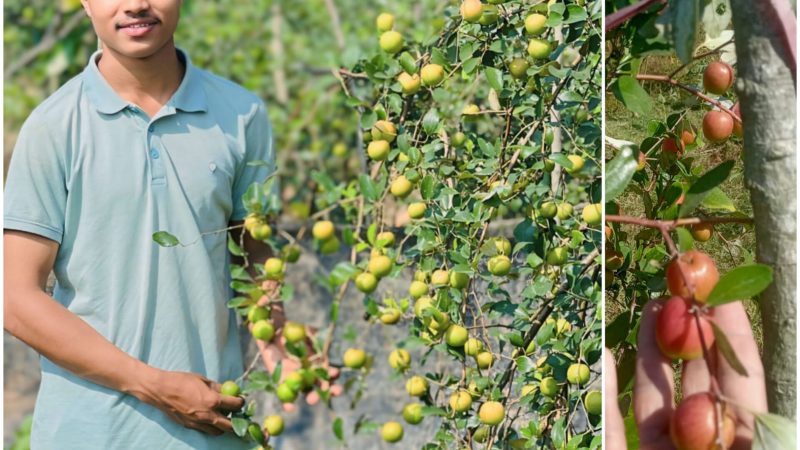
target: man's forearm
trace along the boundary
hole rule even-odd
[[[112,389],[132,395],[142,399],[144,394],[148,392],[159,370],[123,352],[76,315],[57,302],[44,292],[37,290],[21,292],[10,292],[6,290],[4,303],[5,307],[5,315],[4,328],[9,332],[58,365],[83,378]]]

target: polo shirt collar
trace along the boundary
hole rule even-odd
[[[185,64],[185,71],[184,76],[178,88],[164,107],[173,111],[178,110],[189,112],[207,111],[207,100],[198,69],[193,66],[187,54],[180,49],[176,49],[178,56]],[[101,74],[97,65],[97,61],[103,50],[98,50],[93,53],[87,66],[84,71],[84,88],[91,102],[99,112],[106,114],[114,114],[126,108],[129,104],[115,92]]]

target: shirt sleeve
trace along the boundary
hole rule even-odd
[[[237,169],[233,189],[233,212],[230,220],[243,220],[247,213],[242,198],[253,183],[263,184],[271,174],[275,173],[276,167],[273,143],[272,127],[267,114],[267,110],[263,102],[259,102],[255,111],[245,127],[245,154]],[[279,198],[279,185],[277,176],[270,178],[267,205],[280,205]],[[247,164],[255,161],[262,161],[267,164]]]
[[[57,242],[61,244],[64,228],[67,197],[66,142],[57,143],[47,125],[39,121],[29,118],[21,128],[11,157],[4,190],[4,229],[19,230],[39,235]]]

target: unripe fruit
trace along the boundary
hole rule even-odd
[[[460,272],[450,272],[450,276],[449,281],[451,287],[457,289],[461,289],[465,288],[468,284],[470,279],[468,274]]]
[[[482,25],[491,25],[495,23],[499,19],[499,15],[497,7],[493,5],[484,5],[482,9],[482,13],[480,19],[477,21]]]
[[[585,162],[583,157],[573,154],[566,157],[571,161],[573,165],[571,169],[564,169],[570,174],[574,174],[580,172],[584,166]]]
[[[734,79],[733,70],[730,65],[720,61],[714,61],[707,66],[703,75],[703,83],[706,91],[719,95],[723,94],[732,86]]]
[[[483,370],[489,369],[493,364],[494,359],[492,354],[487,351],[483,351],[478,353],[475,357],[476,362],[478,367]]]
[[[507,238],[503,237],[497,237],[493,239],[494,247],[498,254],[505,255],[510,255],[512,250],[511,242]]]
[[[276,389],[276,395],[279,400],[283,403],[292,403],[296,400],[298,395],[298,391],[293,389],[286,383],[281,383]]]
[[[268,342],[273,338],[274,334],[274,327],[269,321],[265,320],[260,320],[255,322],[252,329],[252,335],[254,338]]]
[[[437,336],[446,331],[450,325],[450,320],[449,315],[445,314],[435,315],[429,319],[428,325],[428,329]]]
[[[395,237],[394,233],[390,231],[385,231],[387,232],[382,232],[377,234],[376,239],[376,243],[383,245],[385,247],[391,247],[395,242]]]
[[[404,45],[404,41],[402,35],[395,31],[387,31],[382,33],[380,37],[379,42],[381,49],[387,53],[394,54],[398,52],[402,49]]]
[[[300,391],[303,386],[303,379],[301,374],[297,371],[293,371],[287,374],[284,380],[284,384],[285,384],[295,391]]]
[[[481,426],[476,429],[472,436],[473,441],[480,443],[485,443],[488,438],[491,429],[487,426]]]
[[[299,323],[291,321],[287,321],[284,325],[282,333],[287,342],[292,343],[296,343],[301,341],[305,339],[306,335],[305,326]]]
[[[474,357],[480,353],[483,348],[482,342],[475,338],[469,338],[464,345],[464,350],[466,355]]]
[[[500,424],[504,420],[505,414],[504,408],[501,403],[494,401],[488,401],[481,405],[479,412],[479,417],[481,422],[488,425],[493,426]]]
[[[541,39],[534,38],[529,41],[527,48],[527,52],[529,56],[535,59],[545,59],[549,58],[551,51],[551,46],[549,42],[545,40]]]
[[[586,384],[589,380],[590,376],[590,371],[588,365],[577,363],[579,364],[572,364],[568,367],[567,376],[568,383],[580,385]]]
[[[301,253],[301,250],[299,246],[295,244],[288,244],[281,249],[281,254],[285,261],[289,263],[294,263],[298,261]]]
[[[469,335],[467,329],[462,326],[456,324],[452,324],[445,333],[445,340],[447,344],[452,347],[460,347],[464,346],[468,339]]]
[[[444,78],[444,70],[442,66],[438,64],[428,64],[423,66],[420,73],[421,73],[422,84],[429,87],[438,85]]]
[[[373,126],[371,130],[371,135],[373,140],[385,140],[390,143],[394,141],[397,135],[397,130],[395,126],[392,122],[385,120],[378,120]]]
[[[451,144],[455,147],[460,147],[465,143],[466,139],[466,135],[462,132],[457,132],[452,136],[451,140]]]
[[[440,286],[448,284],[450,279],[449,271],[440,269],[435,270],[431,276],[431,284],[434,286]]]
[[[270,315],[270,311],[266,308],[260,306],[254,305],[249,310],[247,316],[249,322],[254,323],[259,322],[257,321],[269,319]]]
[[[706,242],[712,237],[713,233],[713,224],[707,223],[703,223],[699,224],[691,225],[691,233],[695,241]]]
[[[383,140],[376,140],[369,143],[367,150],[368,156],[374,161],[382,161],[386,159],[390,151],[390,145],[387,141]]]
[[[340,241],[335,236],[331,238],[320,242],[319,249],[320,253],[326,255],[336,253],[340,247]]]
[[[343,362],[346,367],[354,369],[359,369],[365,365],[367,359],[367,355],[365,351],[361,349],[350,348],[346,350],[343,356]]]
[[[378,255],[371,258],[368,264],[368,271],[377,277],[384,277],[390,273],[393,265],[392,260],[388,256],[382,255]]]
[[[377,287],[378,281],[376,276],[369,272],[363,272],[356,277],[355,282],[356,287],[362,292],[368,294],[374,292]]]
[[[534,36],[540,35],[544,32],[546,28],[545,24],[547,17],[541,14],[531,14],[526,17],[525,22],[525,27],[527,34]]]
[[[412,95],[419,91],[421,85],[421,81],[419,75],[415,74],[411,75],[405,72],[399,74],[397,79],[401,86],[404,95]]]
[[[713,260],[707,254],[694,250],[690,250],[671,262],[666,270],[667,286],[671,294],[687,298],[693,298],[697,301],[704,304],[719,279],[719,273]]]
[[[253,226],[250,230],[250,234],[253,239],[261,241],[268,239],[272,236],[272,228],[267,224],[263,223],[261,224],[257,224]]]
[[[415,300],[427,294],[428,292],[428,286],[426,283],[419,281],[412,281],[412,282],[409,288],[409,293]]]
[[[427,309],[433,307],[433,302],[432,298],[427,296],[423,296],[418,299],[415,303],[414,308],[415,314],[417,318],[422,319],[423,317],[423,312]]]
[[[312,234],[315,239],[322,241],[324,241],[332,237],[333,237],[335,228],[332,222],[327,220],[325,221],[320,221],[315,223],[312,229]]]
[[[557,205],[552,202],[544,202],[540,207],[540,215],[545,218],[552,218],[556,216],[558,209]]]
[[[488,260],[487,267],[490,272],[491,273],[496,276],[505,276],[510,272],[511,268],[511,261],[508,256],[502,255],[496,255]]]
[[[241,389],[235,381],[229,380],[221,384],[220,392],[222,395],[231,396],[237,396],[241,393]]]
[[[385,32],[390,30],[393,28],[395,19],[393,15],[388,13],[382,13],[377,16],[376,22],[376,27],[379,32]]]
[[[477,398],[481,396],[484,390],[483,388],[479,387],[477,383],[474,380],[469,383],[467,390],[473,398]]]
[[[471,408],[472,404],[472,399],[471,395],[467,391],[460,390],[453,393],[449,399],[449,403],[452,410],[456,413],[461,413],[467,411]]]
[[[555,168],[555,162],[549,159],[545,159],[544,162],[544,171],[548,173],[552,173]],[[550,134],[553,131],[549,131]]]
[[[413,376],[407,381],[406,385],[406,389],[409,395],[416,397],[421,397],[427,392],[428,388],[428,383],[426,379],[420,376]]]
[[[403,409],[402,414],[405,421],[410,424],[414,425],[418,424],[423,420],[422,409],[422,405],[419,403],[408,403]]]
[[[394,349],[390,354],[388,358],[389,366],[398,371],[403,371],[407,370],[410,366],[411,362],[411,357],[408,351],[404,349]]]
[[[684,398],[680,404],[673,413],[670,422],[670,437],[677,450],[713,450],[717,448],[717,435],[721,435],[723,448],[728,449],[733,443],[735,436],[735,419],[726,404],[721,405],[722,418],[718,418],[714,397],[709,392],[700,392]],[[717,430],[721,419],[723,429]]]
[[[262,426],[266,429],[270,436],[279,436],[284,430],[285,426],[284,421],[282,417],[278,415],[271,415],[266,417]]]
[[[584,398],[584,405],[586,410],[589,414],[598,416],[602,414],[602,396],[601,392],[596,390],[592,390],[587,393]]]
[[[568,258],[568,249],[564,247],[557,247],[548,251],[546,256],[546,260],[547,264],[555,266],[559,266],[565,264]]]
[[[703,133],[707,140],[714,143],[722,142],[729,138],[733,132],[734,122],[731,116],[725,112],[717,111],[708,111],[704,117],[703,122]]]
[[[381,429],[381,436],[386,442],[393,443],[397,442],[401,440],[403,436],[403,428],[401,424],[397,422],[393,421],[389,421],[384,424]]]
[[[284,266],[282,259],[271,257],[273,258],[268,258],[264,265],[264,268],[267,278],[271,280],[275,280],[279,279],[283,276]]]
[[[407,209],[410,218],[415,219],[419,219],[424,217],[427,207],[425,203],[421,202],[410,203]]]
[[[589,225],[596,225],[600,224],[602,215],[601,206],[598,202],[597,204],[590,204],[584,207],[582,213],[582,217],[585,222]]]
[[[479,21],[482,15],[482,11],[483,7],[480,0],[464,0],[460,7],[460,12],[463,20],[470,23],[474,23]]]
[[[674,296],[664,303],[658,314],[655,331],[656,341],[662,353],[670,359],[690,360],[702,357],[703,353],[701,341],[694,315],[690,312],[692,305],[690,301],[678,296]],[[700,327],[707,349],[710,349],[715,339],[711,325],[705,318],[700,317]]]
[[[256,214],[252,213],[245,217],[244,223],[244,227],[246,231],[252,232],[253,228],[264,223],[264,218]]]
[[[514,58],[509,64],[509,70],[512,75],[515,79],[524,79],[527,75],[527,71],[531,65],[523,58]]]
[[[395,196],[399,198],[404,198],[410,194],[413,188],[413,185],[404,175],[400,175],[392,181],[390,188],[391,193]]]
[[[470,105],[466,105],[462,111],[462,115],[467,116],[476,115],[480,113],[480,107],[474,104],[468,104]]]
[[[547,377],[541,380],[539,388],[543,395],[547,397],[551,398],[555,397],[558,391],[558,385],[555,379],[551,377]]]
[[[383,311],[379,317],[379,319],[383,324],[387,325],[391,325],[395,324],[400,320],[401,316],[401,311],[396,308],[388,308]]]

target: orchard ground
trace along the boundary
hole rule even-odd
[[[692,97],[683,91],[665,83],[651,82],[642,82],[642,86],[653,98],[651,114],[647,117],[635,115],[627,109],[612,95],[606,95],[605,129],[607,137],[639,143],[647,136],[647,123],[652,117],[662,120],[675,111],[683,108],[683,101]],[[736,161],[730,176],[720,187],[728,196],[738,211],[747,216],[752,216],[752,209],[743,180],[742,139],[732,138],[721,144],[707,144],[701,148],[689,151],[686,155],[695,157],[698,163],[708,170],[727,160]],[[694,242],[695,248],[710,255],[715,261],[720,273],[725,273],[737,266],[755,259],[755,234],[751,228],[742,233],[743,226],[736,224],[720,224],[715,226],[713,237],[706,242]],[[675,57],[651,56],[644,59],[640,73],[668,74],[682,63]],[[623,290],[618,290],[615,298],[607,293],[605,306],[606,324],[610,324],[632,300],[623,297]],[[616,200],[626,216],[644,217],[645,213],[639,196],[628,191]],[[744,301],[758,347],[762,348],[762,334],[759,305],[754,301]],[[717,58],[712,56],[698,62],[680,76],[681,80],[701,87],[703,71],[707,64]],[[688,112],[685,120],[692,124],[702,136],[702,122],[705,111],[696,109]],[[620,225],[621,229],[629,233],[629,240],[643,228],[631,225]],[[675,382],[680,385],[680,364],[675,363]],[[611,147],[606,146],[606,152],[615,152]],[[659,147],[653,154],[657,156],[661,151]],[[708,215],[713,216],[714,212],[709,210]],[[615,273],[618,278],[622,273]],[[650,166],[644,170],[652,170]]]

